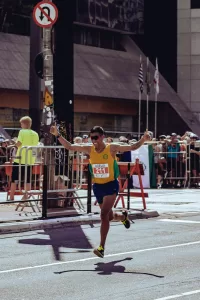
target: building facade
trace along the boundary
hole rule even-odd
[[[146,71],[146,56],[150,56],[150,68],[152,85],[149,100],[149,130],[154,131],[154,120],[155,96],[153,86],[153,77],[155,69],[151,62],[155,63],[155,58],[158,56],[160,72],[160,93],[158,99],[158,133],[169,133],[175,130],[181,134],[188,129],[198,132],[199,125],[183,100],[176,94],[177,80],[176,62],[177,58],[177,27],[173,25],[177,23],[177,1],[168,0],[164,5],[161,0],[155,0],[152,5],[149,0],[125,0],[121,1],[109,0],[77,0],[76,19],[74,26],[74,61],[75,129],[77,135],[86,132],[95,124],[102,124],[109,134],[116,132],[123,134],[136,133],[138,129],[138,84],[139,58],[142,54],[144,66],[144,82]],[[27,27],[16,25],[16,28],[2,26],[4,33],[0,33],[0,104],[1,124],[5,127],[17,127],[18,118],[28,112],[29,102],[29,77],[30,43]],[[142,99],[141,131],[146,129],[146,92],[143,92]],[[173,12],[171,26],[166,27],[165,17],[160,13],[164,10]],[[42,92],[41,93],[41,112],[43,107]],[[160,15],[157,21],[155,15]],[[168,55],[164,54],[167,49]],[[34,2],[29,0],[29,4]]]
[[[177,62],[178,68],[178,93],[186,103],[189,109],[197,116],[198,120],[200,120],[200,1],[196,0],[178,0],[178,48]]]

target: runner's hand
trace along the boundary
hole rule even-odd
[[[53,125],[52,127],[51,125],[50,132],[51,134],[55,136],[58,136],[59,134],[57,127],[58,126]]]
[[[149,131],[147,130],[146,130],[143,137],[144,141],[149,141],[151,136]]]

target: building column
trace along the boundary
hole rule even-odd
[[[53,0],[54,4],[58,7],[58,19],[54,27],[54,43],[55,47],[54,52],[54,102],[55,114],[57,118],[58,124],[60,124],[60,130],[63,135],[71,142],[73,141],[74,129],[74,64],[73,29],[73,23],[75,19],[75,13],[76,1],[72,0],[65,1],[61,0]]]

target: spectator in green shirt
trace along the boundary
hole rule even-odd
[[[25,146],[29,147],[30,146],[37,146],[39,142],[39,137],[37,133],[31,129],[32,124],[32,120],[28,115],[20,119],[21,128],[22,128],[19,133],[16,144],[16,146],[18,149],[16,154],[16,158],[14,159],[12,176],[11,185],[10,196],[10,200],[14,200],[14,196],[16,188],[16,183],[19,179],[19,165],[21,165],[21,179],[22,183],[24,181],[25,169],[25,165],[27,165],[27,181],[25,184],[24,189],[28,192],[31,188],[31,180],[30,176],[31,172],[31,166],[34,165],[36,156],[34,152],[35,151],[30,150],[28,151],[28,155],[26,155],[26,149],[22,149],[21,153],[20,154],[20,149]]]

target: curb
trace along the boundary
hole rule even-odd
[[[142,212],[142,217],[145,218],[150,218],[159,217],[159,215],[157,211],[146,211]]]
[[[88,214],[90,215],[82,216],[70,217],[42,220],[28,221],[20,222],[4,223],[0,224],[0,235],[2,234],[6,234],[24,232],[36,230],[39,230],[52,229],[70,227],[74,226],[78,226],[86,224],[91,225],[92,228],[94,224],[100,222],[100,214],[96,215],[97,214]],[[158,217],[159,216],[158,212],[154,211],[145,211],[141,212],[138,212],[130,213],[131,219],[136,219],[149,218]]]
[[[130,211],[129,215],[131,218],[132,219],[145,219],[158,217],[160,216],[158,212],[156,211],[140,211],[132,213]]]

